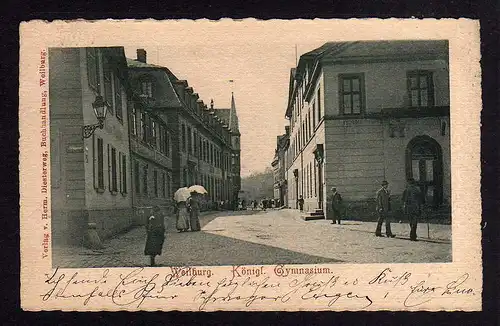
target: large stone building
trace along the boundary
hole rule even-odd
[[[141,216],[141,212],[147,212],[149,207],[156,205],[165,207],[170,205],[173,192],[173,179],[174,171],[173,164],[175,147],[172,141],[176,126],[167,117],[167,110],[183,108],[178,100],[165,68],[146,64],[146,52],[142,50],[137,50],[137,60],[128,59],[129,79],[132,91],[129,108],[130,124],[129,130],[132,174],[132,185],[133,203],[137,218]]]
[[[82,243],[89,227],[96,230],[100,237],[106,237],[130,226],[133,218],[130,179],[130,165],[127,104],[127,92],[128,86],[127,66],[123,48],[119,47],[110,48],[49,48],[49,63],[50,67],[49,82],[51,157],[51,211],[53,243],[58,244]],[[98,122],[93,108],[102,107],[108,106],[106,117],[102,128],[94,128]],[[84,135],[83,126],[88,130],[95,129],[94,133]]]
[[[235,103],[234,94],[231,95],[231,108],[221,108],[215,109],[215,113],[223,122],[229,132],[231,141],[230,142],[231,146],[229,168],[227,172],[228,176],[228,180],[229,198],[234,208],[238,201],[241,188],[241,149],[240,145],[241,141],[241,134],[239,128],[239,122]]]
[[[299,195],[304,196],[306,210],[325,209],[329,189],[335,186],[348,204],[351,213],[363,210],[373,211],[371,205],[382,180],[388,180],[397,207],[397,197],[403,192],[407,178],[414,177],[426,195],[426,204],[435,208],[449,206],[451,198],[450,147],[449,120],[450,113],[448,41],[370,41],[335,43],[327,43],[321,47],[301,56],[296,68],[291,70],[289,90],[289,98],[286,115],[290,122],[290,145],[286,154],[287,160],[288,198],[290,203],[295,203]]]
[[[220,111],[213,108],[213,100],[208,108],[186,80],[179,79],[168,68],[147,63],[146,51],[139,49],[135,60],[128,60],[133,91],[145,103],[133,112],[137,127],[137,136],[142,144],[149,144],[148,140],[140,135],[146,134],[153,138],[153,146],[157,149],[147,158],[138,152],[137,147],[143,151],[144,146],[136,147],[132,146],[132,154],[137,158],[134,167],[134,198],[145,198],[139,192],[144,186],[144,182],[152,173],[153,191],[148,194],[148,204],[158,200],[164,204],[169,202],[172,192],[181,187],[201,183],[209,192],[203,208],[213,207],[215,203],[232,201],[235,188],[239,186],[239,163],[235,161],[235,153],[239,154],[239,141],[238,120],[233,98],[228,122],[219,116]],[[162,191],[156,191],[158,185],[167,189],[167,196]],[[131,136],[132,145],[137,137]],[[137,204],[143,205],[147,203],[144,200]]]
[[[289,207],[288,197],[288,193],[286,173],[287,162],[286,161],[286,154],[289,144],[289,137],[290,127],[286,125],[285,130],[285,134],[277,136],[277,145],[275,151],[275,155],[271,165],[273,170],[274,182],[273,187],[274,199],[278,199],[281,206]]]
[[[53,243],[58,244],[82,244],[86,239],[98,245],[99,239],[106,238],[144,221],[143,215],[154,205],[171,207],[173,193],[178,188],[195,184],[205,185],[209,193],[203,204],[204,209],[212,208],[222,201],[229,203],[234,202],[240,189],[240,156],[238,119],[233,96],[230,109],[215,110],[212,103],[208,108],[185,80],[180,80],[167,68],[147,63],[146,51],[138,49],[136,60],[126,59],[123,47],[104,48],[53,48],[49,50],[49,87],[51,152],[51,198]],[[103,118],[101,112],[108,112]]]

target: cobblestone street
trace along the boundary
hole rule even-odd
[[[167,233],[162,256],[156,258],[159,266],[248,265],[256,264],[343,263],[406,263],[451,262],[451,225],[430,224],[430,239],[427,238],[427,224],[420,223],[418,229],[419,242],[411,242],[408,238],[409,226],[405,223],[392,223],[392,229],[397,238],[377,238],[374,234],[376,222],[344,221],[342,225],[333,224],[326,220],[304,221],[297,210],[285,210],[222,212],[211,212],[202,214],[201,219],[202,231],[193,233],[177,233],[175,229],[175,221],[172,217],[167,220]],[[53,265],[65,268],[94,267],[121,267],[146,266],[149,258],[144,256],[145,232],[143,227],[139,227],[104,242],[105,249],[96,251],[78,247],[53,247]]]

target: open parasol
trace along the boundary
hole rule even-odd
[[[195,192],[201,194],[207,194],[208,192],[203,186],[199,185],[194,185],[188,188],[190,192]]]
[[[182,187],[184,188],[179,188],[174,194],[174,200],[177,202],[188,201],[186,200],[190,197],[191,191],[186,187]]]

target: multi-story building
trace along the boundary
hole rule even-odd
[[[103,238],[131,226],[133,216],[130,181],[130,163],[127,107],[128,71],[123,47],[109,48],[49,48],[49,63],[50,67],[49,84],[50,120],[51,198],[53,243],[58,244],[81,244],[89,227],[96,230],[98,235]],[[93,109],[107,107],[107,113],[101,129],[97,127],[97,119]]]
[[[168,68],[146,63],[146,52],[139,48],[137,59],[128,61],[133,78],[131,82],[136,94],[144,100],[135,113],[138,138],[145,134],[152,138],[156,149],[153,156],[149,155],[149,163],[142,163],[157,172],[157,176],[165,176],[167,195],[163,198],[163,191],[153,192],[153,197],[165,202],[169,202],[172,192],[181,187],[199,184],[205,186],[209,193],[206,199],[205,208],[221,201],[231,201],[235,171],[231,159],[234,152],[232,144],[234,131],[230,131],[230,123],[226,123],[217,115],[212,103],[208,108],[187,81],[178,79]],[[135,193],[145,185],[141,180],[148,178],[151,172],[142,172],[139,165],[137,179],[135,170],[133,181],[138,180],[142,186],[134,185]],[[152,176],[153,190],[160,184],[163,188],[163,179],[158,183]],[[233,114],[237,129],[237,116],[234,108]],[[147,144],[150,138],[142,139],[142,144]],[[137,151],[133,148],[133,154],[137,156]]]
[[[132,175],[132,183],[133,205],[138,219],[143,211],[148,212],[147,208],[154,205],[163,206],[170,206],[173,192],[173,154],[172,136],[176,126],[167,117],[167,111],[183,108],[178,100],[165,68],[147,64],[146,59],[146,51],[139,49],[137,53],[137,60],[128,59],[129,77],[132,93],[130,97],[129,110],[130,121],[129,126]]]
[[[274,178],[274,183],[273,187],[274,193],[274,198],[279,200],[280,206],[288,207],[287,181],[286,176],[286,152],[289,145],[289,126],[285,126],[285,134],[277,136],[277,146],[275,151],[275,155],[273,159],[272,165]]]
[[[235,103],[234,94],[231,95],[231,108],[221,108],[215,109],[215,113],[223,122],[228,129],[230,137],[230,142],[231,148],[229,152],[229,169],[227,170],[229,183],[228,182],[229,199],[234,209],[238,201],[241,188],[241,149],[240,145],[241,141],[241,134],[239,128],[239,122]]]
[[[450,206],[451,190],[449,117],[450,113],[448,41],[434,40],[429,41],[373,41],[330,43],[301,56],[296,68],[291,70],[288,105],[286,115],[290,122],[290,144],[287,154],[289,160],[287,174],[289,189],[289,201],[294,203],[299,195],[304,196],[306,210],[326,208],[327,191],[335,185],[352,211],[361,206],[369,210],[382,180],[388,180],[394,198],[402,194],[407,178],[414,177],[426,195],[426,203],[431,207]],[[400,201],[394,200],[395,207]]]

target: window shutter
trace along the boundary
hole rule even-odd
[[[112,183],[111,166],[111,159],[110,146],[111,145],[107,144],[107,148],[108,168],[107,170],[108,174],[108,186],[110,191],[112,191]]]
[[[122,168],[122,155],[124,155],[120,152],[119,151],[118,160],[118,175],[119,189],[120,193],[123,193],[123,181],[122,183],[123,178],[122,173],[123,173]]]
[[[98,179],[98,149],[97,138],[94,133],[92,136],[92,145],[93,143],[92,150],[92,154],[93,170],[93,174],[94,188],[97,189],[99,188]]]

